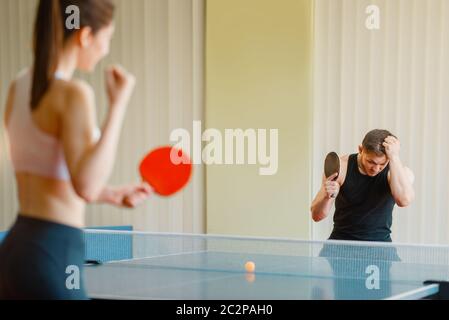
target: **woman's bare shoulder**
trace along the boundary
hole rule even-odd
[[[90,109],[94,106],[95,96],[93,88],[86,82],[78,79],[74,79],[69,81],[65,80],[58,79],[53,82],[51,87],[49,91],[49,96],[54,104],[55,108],[62,112],[66,112],[71,108],[85,108]]]

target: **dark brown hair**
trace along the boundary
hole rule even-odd
[[[383,145],[384,140],[388,137],[392,136],[396,138],[392,133],[387,130],[376,129],[367,133],[362,143],[363,148],[368,152],[372,152],[376,154],[378,156],[385,155],[385,148]]]
[[[95,33],[112,22],[114,10],[114,3],[110,0],[40,0],[34,27],[34,35],[33,39],[34,51],[33,79],[31,97],[31,108],[34,110],[48,89],[54,77],[58,62],[60,52],[67,40],[78,30],[65,28],[65,20],[68,16],[65,11],[68,6],[74,5],[78,7],[80,12],[80,28],[87,26],[91,28],[93,33]]]

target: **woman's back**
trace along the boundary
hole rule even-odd
[[[83,214],[84,208],[83,202],[76,194],[70,182],[70,177],[64,155],[63,144],[61,140],[61,113],[67,100],[67,95],[72,83],[62,80],[54,80],[36,109],[32,111],[30,106],[31,76],[29,70],[20,74],[13,84],[14,91],[7,108],[6,121],[11,157],[16,173],[20,208],[20,212],[25,215],[79,227],[84,224]],[[65,213],[72,212],[71,216]]]

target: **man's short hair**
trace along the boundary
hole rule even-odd
[[[387,130],[376,129],[367,133],[362,143],[363,148],[368,152],[370,152],[374,153],[378,156],[386,155],[385,148],[383,145],[384,140],[388,137],[392,136],[396,138],[392,133]]]

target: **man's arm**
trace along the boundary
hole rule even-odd
[[[319,191],[313,201],[311,207],[312,218],[315,222],[319,222],[327,217],[330,211],[335,200],[331,195],[334,194],[338,194],[339,190],[339,183],[335,181],[331,181],[337,176],[335,174],[326,179],[323,174],[322,185]]]
[[[400,143],[398,139],[392,136],[386,138],[383,144],[388,158],[390,162],[390,170],[388,176],[388,180],[393,197],[396,203],[400,207],[406,207],[412,202],[415,196],[414,189],[413,190],[414,175],[411,170],[403,165],[399,157]]]
[[[390,160],[389,183],[392,195],[396,203],[399,207],[405,207],[410,205],[413,200],[415,196],[414,187],[413,189],[414,176],[413,172],[408,168],[403,165],[399,157]]]

